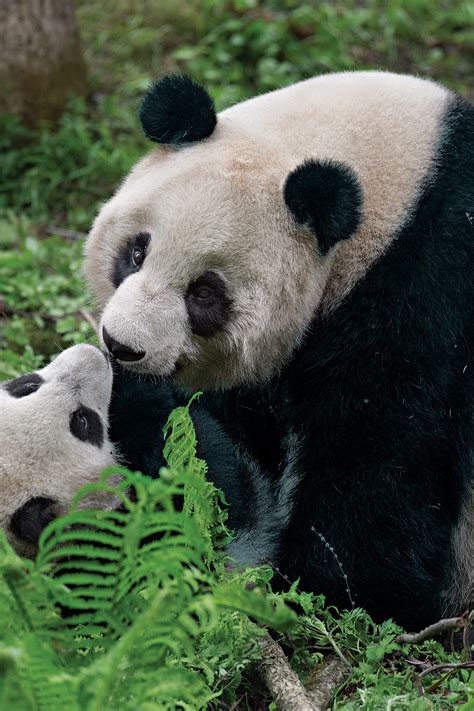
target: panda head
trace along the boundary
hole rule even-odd
[[[41,531],[50,520],[67,512],[74,495],[82,485],[98,480],[101,471],[115,461],[114,450],[108,438],[108,413],[112,384],[112,370],[107,358],[96,348],[86,345],[79,345],[65,351],[49,365],[40,371],[0,384],[0,524],[13,546],[21,555],[34,556]],[[117,499],[107,494],[95,494],[83,499],[82,506],[103,508],[116,507]]]
[[[208,92],[186,77],[167,77],[151,87],[141,109],[141,122],[147,137],[161,145],[134,168],[114,197],[102,209],[87,240],[84,270],[101,311],[101,332],[105,345],[120,362],[136,372],[172,377],[189,388],[222,388],[266,379],[282,367],[301,341],[320,302],[337,242],[348,239],[357,229],[361,215],[361,192],[355,174],[340,162],[305,160],[295,165],[269,134],[262,139],[250,122],[235,121],[225,112],[217,118]]]

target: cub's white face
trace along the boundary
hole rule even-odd
[[[35,555],[37,538],[47,521],[67,512],[73,496],[82,485],[98,480],[101,471],[107,466],[114,463],[114,451],[107,434],[108,414],[112,384],[112,371],[109,362],[98,349],[88,345],[79,345],[65,351],[43,370],[0,384],[0,526],[4,528],[11,543],[21,554],[31,556]],[[98,494],[87,498],[81,505],[89,507],[107,508],[118,505],[116,499],[108,495]]]
[[[283,203],[282,188],[289,167],[278,165],[276,158],[264,171],[260,162],[270,160],[257,146],[221,146],[216,138],[216,144],[188,147],[175,153],[161,148],[140,162],[113,199],[100,212],[86,246],[86,275],[101,310],[101,333],[118,344],[116,356],[135,372],[174,377],[176,381],[193,389],[222,388],[266,378],[282,366],[301,339],[321,297],[331,257],[319,258],[312,235],[297,227]]]

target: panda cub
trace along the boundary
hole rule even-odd
[[[156,476],[163,465],[163,426],[173,408],[186,402],[175,393],[171,385],[139,382],[117,369],[113,377],[110,358],[93,346],[79,345],[63,351],[49,366],[0,385],[0,483],[2,498],[0,502],[0,527],[5,529],[9,541],[22,556],[34,557],[40,534],[50,520],[67,512],[74,495],[81,486],[96,481],[104,468],[115,463],[123,463],[152,477]],[[193,403],[190,410],[198,438],[198,455],[208,462],[209,476],[224,492],[230,504],[229,525],[236,529],[251,524],[251,502],[258,495],[253,490],[253,482],[240,480],[249,471],[240,465],[237,451],[217,423],[199,404]],[[117,508],[120,502],[112,495],[100,492],[83,498],[80,505],[92,508]],[[111,476],[111,484],[118,478]]]
[[[242,467],[248,460],[248,480],[261,482],[254,509],[256,520],[265,519],[272,534],[257,536],[253,527],[239,540],[241,558],[270,558],[285,575],[344,609],[348,605],[347,580],[355,603],[366,608],[376,620],[392,617],[407,628],[422,627],[448,612],[459,613],[474,604],[473,470],[474,450],[474,109],[465,100],[431,81],[383,72],[349,72],[321,76],[245,101],[217,114],[206,90],[186,76],[165,77],[150,87],[139,114],[144,132],[158,146],[136,166],[97,217],[86,246],[85,272],[101,313],[101,339],[114,357],[133,373],[171,380],[187,391],[205,390],[202,403],[239,448]]]
[[[108,410],[112,389],[112,369],[109,360],[96,347],[81,345],[64,351],[53,362],[43,369],[0,385],[0,485],[2,492],[0,503],[0,527],[4,528],[11,543],[20,554],[32,557],[35,553],[40,533],[49,521],[67,511],[74,495],[82,485],[99,479],[99,475],[104,468],[116,462],[116,452],[108,437]],[[103,493],[89,498],[83,505],[105,508],[118,506],[118,500]]]

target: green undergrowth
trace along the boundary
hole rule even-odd
[[[115,466],[105,471],[100,482],[86,486],[76,498],[68,515],[51,523],[43,533],[36,562],[21,560],[9,546],[3,534],[0,538],[0,708],[12,711],[76,711],[156,709],[275,708],[262,683],[258,684],[259,639],[270,630],[283,647],[291,664],[305,684],[330,651],[348,667],[334,703],[334,709],[440,709],[463,703],[466,711],[468,694],[474,691],[474,675],[462,670],[449,673],[436,685],[432,676],[419,681],[416,665],[407,664],[408,653],[420,663],[459,661],[462,657],[446,653],[435,641],[408,650],[394,642],[399,629],[389,621],[377,627],[361,609],[340,613],[325,607],[323,598],[299,591],[296,583],[288,593],[273,594],[270,587],[273,571],[268,566],[245,570],[231,569],[224,546],[230,539],[221,494],[206,478],[206,464],[196,457],[196,437],[187,406],[174,410],[166,427],[165,467],[154,480]],[[97,511],[79,508],[82,497],[100,492],[114,496],[123,510]],[[112,474],[122,476],[114,487],[109,480]]]
[[[0,221],[0,381],[39,368],[62,349],[85,340],[93,341],[93,329],[91,323],[84,318],[87,302],[81,270],[81,258],[82,240],[68,242],[56,236],[40,238],[26,219],[18,219],[11,214],[5,219]]]

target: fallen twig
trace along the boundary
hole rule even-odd
[[[87,321],[97,334],[99,333],[99,327],[97,322],[93,316],[88,310],[84,309],[80,309],[79,314]]]
[[[327,658],[325,665],[311,673],[309,680],[306,685],[306,689],[307,693],[317,708],[322,710],[328,707],[334,695],[335,689],[345,681],[346,677],[350,671],[347,665],[338,656],[332,656]]]
[[[26,319],[39,318],[47,322],[57,322],[64,316],[54,316],[45,312],[38,311],[16,310],[7,305],[4,301],[0,301],[0,317],[9,318],[15,316]]]
[[[49,226],[45,228],[46,234],[58,236],[63,238],[67,240],[74,241],[85,238],[87,235],[87,233],[53,226]]]
[[[54,315],[41,311],[17,310],[7,305],[4,301],[0,300],[0,317],[9,318],[14,316],[25,319],[30,319],[39,318],[48,323],[56,323],[65,317],[71,315],[82,318],[87,321],[96,333],[98,333],[98,326],[97,322],[91,313],[87,310],[83,309],[71,314],[66,313],[58,315]]]
[[[462,662],[460,663],[446,663],[436,664],[429,667],[422,672],[420,674],[418,678],[419,681],[427,675],[438,671],[447,669],[451,670],[462,669],[474,669],[474,662]]]
[[[417,633],[411,634],[404,633],[397,636],[395,641],[400,644],[406,643],[411,644],[418,644],[428,639],[430,639],[448,630],[467,627],[470,623],[471,615],[464,615],[459,617],[443,619],[429,626]]]
[[[290,667],[283,651],[278,643],[272,639],[271,635],[267,634],[259,640],[262,651],[262,659],[260,663],[260,673],[275,702],[282,711],[322,711],[322,707],[315,704],[301,683],[297,675]]]

